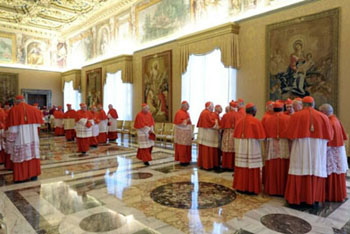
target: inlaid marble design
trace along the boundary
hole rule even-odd
[[[133,179],[146,179],[152,177],[153,175],[152,173],[138,172],[134,172],[136,173],[132,173],[127,176],[131,177]]]
[[[164,167],[153,169],[155,170],[166,174],[175,172],[187,169],[191,169],[196,167],[196,164],[191,164],[185,167],[178,164],[173,164],[175,165],[172,165]]]
[[[201,209],[214,208],[226,205],[236,199],[236,193],[231,189],[227,187],[217,184],[205,182],[179,182],[175,183],[168,184],[158,187],[151,192],[151,198],[156,202],[162,205],[176,208],[187,209]],[[193,199],[196,195],[198,199]]]
[[[344,203],[338,202],[325,202],[323,203],[319,203],[312,206],[310,205],[290,205],[286,204],[286,208],[287,207],[301,211],[311,214],[323,217],[327,217]],[[346,202],[349,199],[345,199]]]
[[[270,229],[281,233],[292,234],[298,234],[307,233],[311,231],[312,230],[312,226],[306,221],[302,219],[295,216],[284,214],[269,214],[262,217],[261,218],[261,223],[265,226]]]
[[[81,221],[79,225],[81,229],[82,229],[89,232],[106,232],[114,230],[119,228],[124,225],[126,221],[125,217],[116,214],[111,212],[103,212],[101,213],[93,214],[85,218]]]

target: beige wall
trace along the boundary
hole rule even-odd
[[[237,74],[237,96],[256,103],[258,110],[258,117],[262,116],[266,99],[266,95],[267,87],[265,75],[265,44],[265,35],[266,25],[275,23],[291,19],[298,17],[316,13],[335,8],[340,7],[339,55],[338,98],[338,115],[343,123],[348,133],[350,130],[350,106],[347,101],[350,100],[350,94],[348,90],[350,86],[350,80],[348,76],[349,59],[347,57],[350,53],[350,0],[320,0],[289,9],[248,20],[239,23],[240,27],[239,39],[240,45],[241,67]]]
[[[52,104],[57,105],[63,105],[63,94],[61,90],[61,72],[53,72],[34,70],[30,69],[10,68],[5,68],[1,67],[0,72],[18,73],[19,85],[18,95],[21,91],[21,89],[33,89],[52,90]]]

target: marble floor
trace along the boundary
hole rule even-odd
[[[37,181],[16,184],[12,183],[12,172],[0,167],[0,233],[132,233],[136,234],[159,233],[169,234],[176,233],[304,233],[350,233],[350,198],[342,203],[326,203],[311,207],[289,207],[281,197],[273,197],[262,194],[256,196],[237,193],[232,189],[233,176],[231,172],[218,173],[198,169],[194,160],[188,167],[183,167],[174,162],[174,153],[170,143],[165,147],[159,143],[153,149],[151,165],[147,167],[136,158],[137,145],[127,139],[118,139],[117,143],[106,144],[92,149],[86,157],[78,157],[75,142],[66,142],[63,137],[54,137],[50,134],[41,134],[41,154],[42,172]],[[348,197],[350,197],[350,173],[348,173],[347,181]],[[196,159],[197,149],[193,145],[193,159]]]

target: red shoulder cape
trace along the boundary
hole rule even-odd
[[[149,112],[146,114],[141,111],[136,116],[134,124],[134,128],[138,129],[142,128],[146,126],[150,127],[154,125],[154,121],[151,113]]]
[[[181,109],[177,111],[175,115],[174,122],[174,124],[182,124],[184,120],[189,119],[189,122],[186,124],[191,124],[191,122],[190,117],[188,112]]]
[[[7,127],[22,125],[27,124],[42,124],[43,122],[42,113],[37,108],[27,104],[28,103],[20,103],[11,108],[8,114],[7,121]]]
[[[265,132],[263,126],[259,120],[251,115],[252,114],[246,114],[246,116],[238,121],[235,128],[234,133],[234,137],[236,138],[247,139],[245,138],[252,139],[265,139],[266,137]]]

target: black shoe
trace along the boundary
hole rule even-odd
[[[91,145],[90,147],[95,148],[99,147],[96,145]]]
[[[180,163],[180,166],[188,166],[190,164],[188,163]]]
[[[143,165],[149,166],[150,165],[148,161],[143,163],[145,164]]]
[[[36,176],[34,177],[33,177],[29,180],[33,181],[37,181],[38,177]]]

